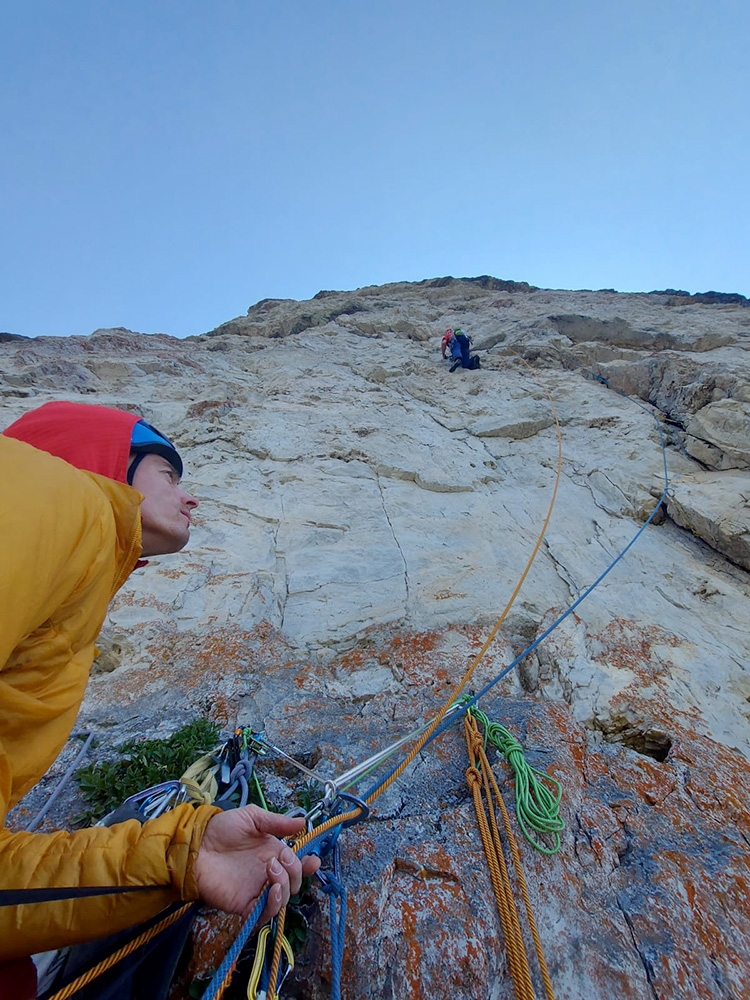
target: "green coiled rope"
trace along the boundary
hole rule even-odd
[[[490,720],[480,709],[473,707],[468,710],[484,729],[484,743],[493,745],[504,756],[514,773],[515,784],[516,815],[523,835],[535,849],[547,855],[554,855],[560,848],[560,834],[565,825],[559,810],[563,787],[555,778],[531,766],[526,759],[522,745],[504,726]]]

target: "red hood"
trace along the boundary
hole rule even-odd
[[[96,473],[126,484],[132,427],[141,419],[139,415],[108,407],[59,401],[47,403],[21,417],[3,432],[7,436],[20,440],[60,458],[80,469]]]

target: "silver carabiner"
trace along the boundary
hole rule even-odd
[[[170,804],[177,804],[184,797],[185,787],[179,780],[170,780],[153,786],[129,796],[122,804],[122,806],[131,806],[148,818],[154,818],[170,808]]]

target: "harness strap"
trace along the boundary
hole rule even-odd
[[[0,890],[0,906],[16,906],[86,897],[110,895],[168,888],[166,885],[136,885],[132,886],[113,886],[38,888],[24,889],[6,889]]]

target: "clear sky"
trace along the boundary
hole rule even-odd
[[[82,334],[110,325],[180,336],[207,331],[265,297],[309,298],[318,291],[432,277],[489,274],[548,287],[750,291],[750,4],[745,0],[211,0],[6,0],[0,13],[0,330],[32,336]]]

